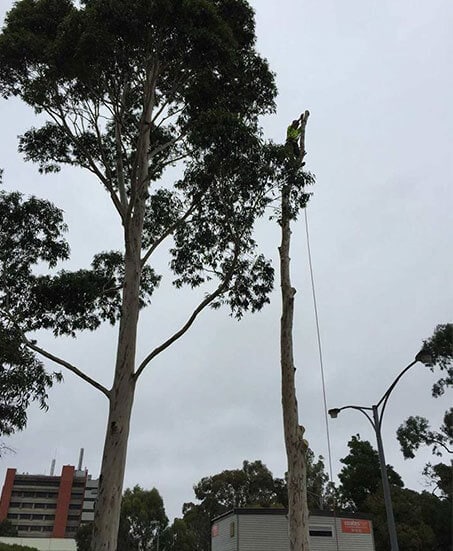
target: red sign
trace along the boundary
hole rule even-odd
[[[371,533],[371,526],[370,521],[366,520],[350,519],[341,519],[341,529],[343,533],[369,534]]]
[[[217,524],[213,524],[211,532],[213,538],[214,537],[218,536],[219,532],[219,526]]]

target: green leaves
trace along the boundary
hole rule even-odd
[[[137,485],[132,489],[127,489],[124,493],[121,505],[121,516],[118,543],[118,549],[128,549],[132,550],[153,549],[156,547],[157,534],[166,528],[168,521],[165,511],[163,500],[156,488],[149,490],[145,490]]]
[[[363,508],[367,497],[377,492],[381,487],[381,480],[379,460],[377,451],[371,445],[368,441],[362,441],[358,435],[352,437],[348,444],[350,452],[346,457],[340,460],[344,465],[338,476],[341,483],[340,492],[341,500],[345,507],[358,511],[364,510]],[[403,487],[404,485],[401,478],[390,465],[386,465],[390,484],[396,486]]]
[[[453,445],[453,407],[444,414],[444,422],[439,431],[432,431],[428,419],[418,416],[411,416],[397,429],[397,436],[402,451],[405,458],[415,458],[415,451],[419,449],[421,445],[432,446],[432,453],[436,455],[441,456],[443,452],[453,453],[449,448]]]
[[[453,323],[449,323],[436,326],[434,333],[428,340],[424,341],[423,346],[431,355],[433,362],[431,369],[433,372],[436,365],[441,371],[445,371],[446,375],[441,377],[433,386],[432,393],[435,398],[442,395],[447,387],[453,386]]]
[[[42,409],[47,409],[47,389],[61,380],[61,374],[57,373],[49,374],[45,371],[44,365],[39,361],[31,351],[27,349],[23,342],[22,336],[13,325],[0,318],[0,435],[10,435],[17,430],[21,430],[26,426],[27,418],[27,408],[31,403],[36,401]]]
[[[9,193],[0,189],[0,269],[3,278],[27,277],[31,272],[32,265],[42,262],[47,263],[50,267],[54,267],[58,261],[67,259],[69,255],[69,247],[62,235],[68,230],[63,220],[62,211],[53,206],[49,201],[42,200],[32,196],[26,199],[19,193]]]

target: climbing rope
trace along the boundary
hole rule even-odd
[[[328,418],[327,397],[325,376],[320,328],[316,292],[313,267],[311,252],[309,226],[308,222],[307,207],[304,208],[305,224],[308,258],[313,300],[315,320],[317,336],[318,351],[322,383],[325,422],[327,443],[329,470],[330,481],[333,482],[333,471],[330,434]],[[337,521],[335,502],[334,503],[334,528],[336,543],[336,549],[339,551],[339,546],[337,526]]]

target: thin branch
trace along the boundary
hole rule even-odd
[[[187,152],[187,153],[182,154],[167,161],[159,164],[158,166],[161,168],[163,168],[176,162],[182,160],[191,156],[191,152]]]
[[[447,453],[452,454],[453,454],[453,449],[449,449],[442,441],[438,439],[432,438],[431,441],[431,445],[443,447]],[[438,455],[440,455],[439,453]]]
[[[108,161],[103,144],[103,140],[101,131],[98,123],[100,116],[99,105],[97,104],[94,105],[94,110],[91,110],[87,103],[87,109],[90,114],[91,120],[91,124],[95,131],[97,139],[99,144],[102,161],[104,165],[106,172],[107,179],[112,180],[111,168]]]
[[[188,79],[184,80],[185,79],[181,78],[176,81],[169,93],[166,101],[164,101],[151,120],[154,123],[160,115],[165,109],[168,106],[172,103],[178,90],[181,85],[186,83]]]
[[[177,115],[181,113],[186,109],[187,105],[183,104],[181,108],[178,109],[173,112],[169,112],[167,115],[162,118],[156,126],[156,128],[160,128],[167,120],[173,118]]]
[[[121,203],[112,185],[99,169],[92,157],[85,147],[82,149],[88,161],[89,165],[88,169],[96,175],[107,189],[111,197],[112,201],[122,220],[124,220],[124,211]],[[59,106],[58,115],[52,110],[50,108],[46,108],[47,112],[57,124],[61,125],[69,137],[74,143],[76,147],[80,147],[80,144],[76,137],[71,130],[67,123],[63,110]]]
[[[162,344],[154,349],[142,362],[134,375],[134,379],[136,382],[147,365],[158,355],[165,350],[186,333],[193,324],[200,313],[215,299],[226,291],[234,273],[236,267],[239,254],[237,243],[232,264],[224,280],[217,288],[214,292],[206,296],[204,300],[197,306],[183,326]]]
[[[189,208],[184,215],[167,228],[156,241],[155,240],[144,256],[141,262],[141,266],[143,267],[149,259],[158,246],[169,236],[175,231],[178,226],[188,218],[195,208],[199,203],[201,197],[197,197]]]
[[[182,139],[186,133],[187,132],[183,131],[179,135],[163,144],[157,147],[150,152],[148,156],[148,162],[159,153],[164,150],[173,145]]]
[[[40,354],[46,358],[64,367],[85,381],[104,394],[108,398],[110,398],[110,393],[105,387],[95,380],[90,377],[79,369],[68,362],[46,351],[27,339],[22,332],[24,342],[27,347],[31,349]]]

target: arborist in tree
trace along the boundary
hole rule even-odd
[[[299,142],[299,138],[302,131],[301,125],[300,123],[300,119],[295,119],[288,127],[286,131],[286,144],[290,149],[294,157],[298,158],[300,154]]]
[[[301,114],[300,118],[292,121],[292,123],[288,126],[287,131],[286,143],[291,152],[294,156],[297,159],[304,155],[306,151],[302,152],[301,150],[299,142],[302,133],[303,133],[306,121],[308,119],[309,113],[307,110],[305,113]],[[302,167],[303,165],[306,163],[302,163]]]

